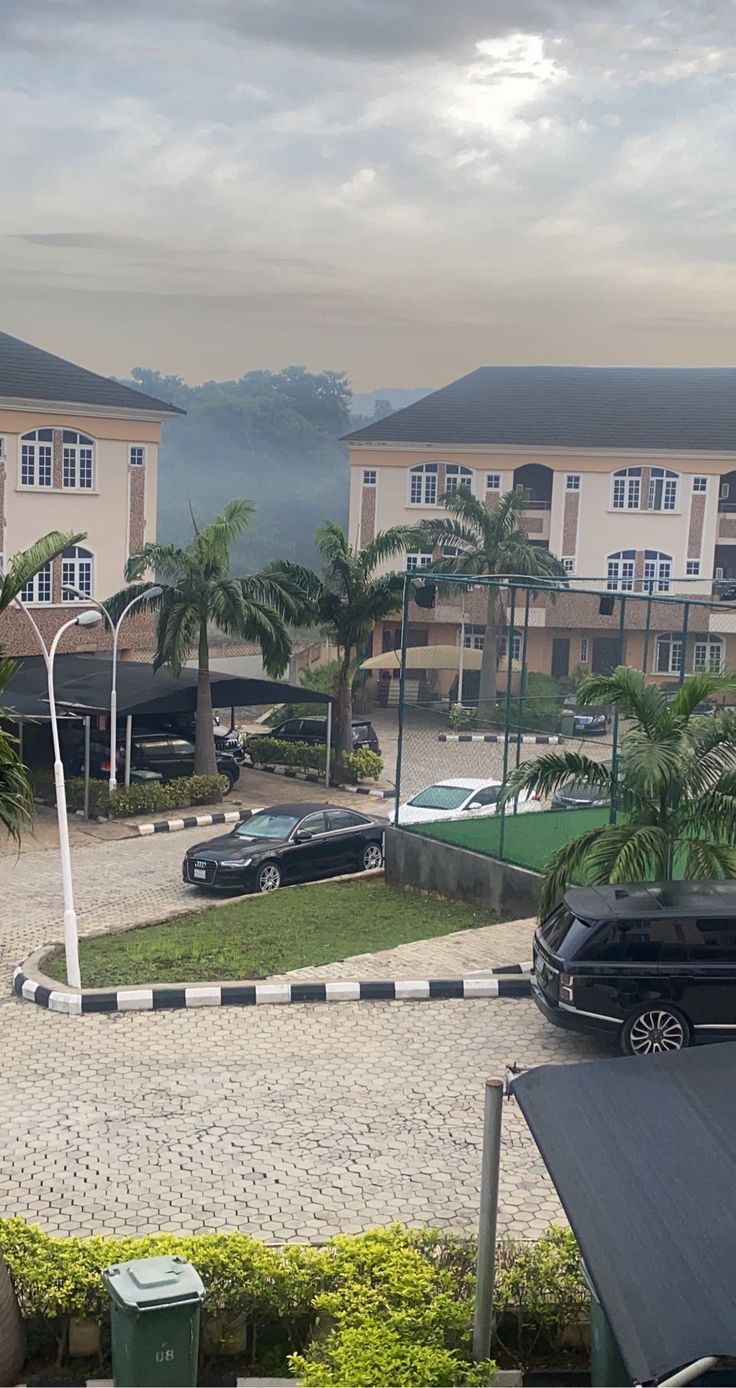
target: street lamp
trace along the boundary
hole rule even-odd
[[[110,709],[110,724],[109,789],[112,794],[117,785],[116,770],[117,739],[116,735],[117,717],[117,694],[116,681],[118,638],[123,621],[132,608],[142,601],[160,597],[164,589],[158,586],[152,586],[132,599],[127,605],[115,624],[106,606],[78,589],[65,585],[64,593],[86,602],[92,603],[99,613],[105,615],[113,636],[112,663],[112,679]],[[126,750],[126,770],[129,763],[129,751]]]
[[[33,627],[40,644],[47,672],[48,694],[54,754],[54,775],[59,836],[64,910],[64,942],[67,976],[67,980],[72,987],[81,988],[81,978],[79,960],[77,916],[74,904],[69,835],[66,802],[64,772],[59,739],[53,675],[54,661],[59,642],[63,634],[72,626],[90,627],[101,621],[101,613],[95,609],[88,610],[67,621],[57,630],[49,651],[37,623],[26,606],[16,597],[16,605],[23,611]]]

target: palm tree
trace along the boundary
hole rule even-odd
[[[291,562],[277,562],[266,570],[268,575],[285,579],[296,590],[305,593],[312,619],[328,633],[339,649],[339,664],[335,687],[336,699],[335,746],[338,756],[352,752],[352,691],[357,655],[377,622],[393,615],[401,609],[405,579],[403,573],[376,574],[376,570],[386,559],[405,552],[415,536],[413,528],[397,527],[378,533],[370,543],[359,549],[350,545],[343,530],[336,522],[324,522],[316,536],[316,543],[324,564],[322,576]]]
[[[33,817],[33,797],[28,773],[18,754],[17,741],[12,735],[0,728],[0,825],[19,843],[23,829],[31,824]],[[62,554],[65,549],[76,544],[85,538],[84,533],[66,534],[55,531],[48,534],[27,549],[16,554],[5,576],[0,573],[0,617],[19,597],[26,584],[44,567]],[[0,693],[7,686],[17,667],[15,662],[2,656],[0,651]],[[12,718],[12,709],[0,709],[0,719]]]
[[[520,766],[511,775],[503,799],[508,799],[523,787],[546,796],[572,777],[600,790],[602,798],[612,798],[621,815],[620,822],[589,829],[557,850],[547,864],[539,911],[545,915],[559,900],[568,882],[581,876],[591,884],[671,880],[676,871],[691,879],[736,878],[736,708],[725,708],[710,714],[697,714],[697,706],[719,691],[736,688],[736,676],[693,675],[672,698],[631,667],[621,666],[608,675],[591,675],[582,682],[577,696],[580,704],[612,704],[625,724],[614,769],[610,770],[584,754],[568,751],[549,754]]]
[[[553,554],[531,544],[522,523],[527,498],[522,488],[504,493],[495,509],[490,510],[465,487],[458,487],[456,491],[444,494],[441,500],[451,516],[422,522],[417,534],[444,555],[451,550],[451,556],[439,558],[432,565],[433,572],[491,577],[508,576],[528,577],[543,580],[566,580],[563,565]],[[498,663],[499,585],[494,583],[487,586],[485,635],[479,684],[479,712],[492,717],[496,699],[496,679]]]
[[[286,620],[298,620],[302,611],[301,595],[284,579],[264,573],[239,578],[230,574],[230,550],[233,543],[247,528],[256,510],[250,500],[231,501],[210,525],[200,530],[192,517],[194,535],[186,548],[153,541],[128,560],[125,576],[131,585],[112,597],[108,604],[114,620],[132,597],[152,587],[162,590],[149,603],[157,613],[157,649],[153,668],[167,665],[178,676],[186,659],[195,651],[198,659],[198,672],[194,774],[216,774],[209,661],[209,630],[210,624],[226,634],[259,644],[267,672],[275,679],[284,672],[291,652]],[[144,573],[153,572],[155,580],[141,581]]]

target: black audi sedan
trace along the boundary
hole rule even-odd
[[[383,862],[383,837],[388,820],[335,805],[320,803],[300,802],[278,805],[258,811],[227,834],[189,849],[183,861],[182,878],[188,884],[217,890],[271,892],[283,885],[349,872],[379,868]]]

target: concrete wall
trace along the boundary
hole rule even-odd
[[[542,879],[540,875],[525,869],[414,833],[391,827],[385,833],[385,869],[387,881],[395,885],[409,886],[437,893],[501,915],[522,917],[536,914]]]

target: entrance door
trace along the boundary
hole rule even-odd
[[[569,673],[569,665],[570,643],[569,638],[554,638],[553,643],[552,650],[551,673],[553,677],[566,677]]]
[[[591,668],[593,673],[607,675],[611,673],[616,666],[622,662],[622,656],[620,652],[620,643],[618,637],[612,636],[594,637],[592,643],[592,653]]]

